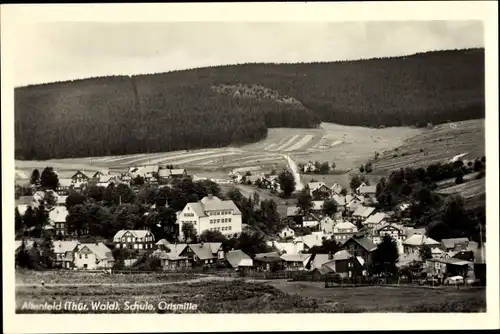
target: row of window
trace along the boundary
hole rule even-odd
[[[184,216],[187,217],[194,217],[194,213],[184,213]]]
[[[230,218],[225,218],[221,219],[212,219],[210,220],[210,224],[219,223],[229,223],[233,220]]]
[[[135,249],[151,249],[153,248],[153,244],[128,244],[130,245],[124,244],[119,244],[118,242],[115,246],[115,248],[121,248],[126,249],[124,248]]]
[[[153,237],[149,236],[144,237],[146,238],[130,237],[122,237],[121,240],[123,242],[139,242],[146,241],[144,242],[153,241]]]
[[[221,227],[217,227],[211,228],[208,230],[213,231],[230,231],[232,230],[232,226],[225,226]]]
[[[56,229],[64,229],[65,227],[65,223],[58,223],[54,224]]]
[[[181,220],[182,224],[190,223],[194,225],[198,224],[197,223],[197,221],[195,220],[191,221],[182,221]]]
[[[214,212],[209,212],[209,215],[228,215],[232,214],[232,211],[212,211]]]

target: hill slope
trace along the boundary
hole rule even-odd
[[[204,68],[151,75],[99,78],[16,88],[15,96],[16,159],[38,159],[146,153],[250,143],[265,138],[269,127],[318,127],[320,120],[347,125],[378,126],[425,125],[484,117],[484,49],[433,52],[406,57],[327,63],[297,64],[251,64]]]

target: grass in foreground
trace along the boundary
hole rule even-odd
[[[431,291],[427,292],[404,289],[393,289],[389,292],[375,287],[369,291],[355,291],[359,288],[347,289],[336,289],[338,294],[342,290],[341,295],[333,296],[334,290],[320,287],[307,287],[323,297],[314,296],[305,289],[297,289],[298,293],[289,293],[265,283],[250,283],[239,279],[227,282],[206,282],[160,286],[149,286],[134,287],[130,286],[98,287],[16,287],[16,313],[73,313],[77,312],[92,313],[179,313],[184,311],[159,310],[158,306],[160,302],[179,304],[188,303],[198,304],[198,308],[188,312],[205,313],[350,313],[373,312],[480,312],[486,310],[484,290],[466,293],[466,290],[451,293]],[[44,303],[74,302],[89,306],[87,310],[35,311],[21,309],[25,302]],[[117,310],[92,310],[91,302],[116,303],[121,307]],[[150,309],[127,309],[127,305],[135,305],[149,305]],[[419,298],[408,298],[410,302],[405,301],[411,294]]]

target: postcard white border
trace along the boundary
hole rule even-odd
[[[79,333],[103,332],[180,331],[303,330],[445,329],[482,329],[499,327],[498,274],[499,262],[498,233],[498,24],[498,3],[484,1],[428,2],[310,3],[246,3],[220,4],[169,4],[41,5],[1,5],[2,140],[2,174],[3,236],[4,332],[9,333],[72,332]],[[486,118],[487,186],[487,281],[487,313],[483,314],[292,314],[266,315],[262,314],[248,315],[82,315],[15,315],[14,310],[14,273],[13,240],[7,236],[14,235],[13,213],[14,197],[12,190],[14,186],[14,139],[12,67],[13,58],[9,51],[11,44],[23,42],[16,39],[16,31],[22,28],[22,22],[59,21],[137,21],[215,21],[278,22],[287,21],[300,22],[323,21],[399,21],[403,20],[480,20],[484,22],[486,61]]]

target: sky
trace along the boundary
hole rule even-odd
[[[292,22],[288,23],[192,22],[50,22],[22,25],[16,33],[16,42],[13,46],[15,86],[19,86],[107,75],[128,75],[163,72],[197,67],[255,62],[265,62],[282,63],[345,60],[408,55],[424,51],[484,47],[483,27],[481,21],[416,21],[382,22],[348,22],[312,23]]]

